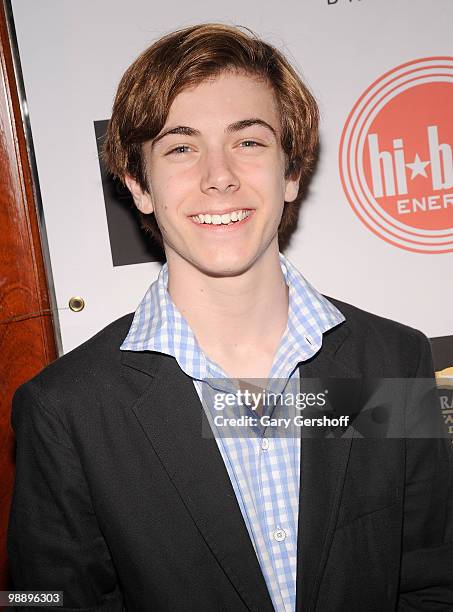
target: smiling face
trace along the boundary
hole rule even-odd
[[[212,276],[233,276],[245,272],[259,260],[270,261],[278,255],[277,232],[285,201],[293,201],[297,196],[299,181],[285,178],[285,158],[280,142],[280,119],[274,93],[267,83],[251,76],[230,72],[226,72],[193,88],[182,91],[174,100],[164,127],[154,140],[143,145],[150,193],[144,192],[135,180],[127,176],[126,181],[138,208],[145,213],[154,213],[161,231],[170,272],[176,266]]]

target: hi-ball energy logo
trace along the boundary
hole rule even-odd
[[[342,136],[340,147],[340,171],[343,188],[354,211],[369,229],[391,244],[410,251],[425,253],[445,253],[453,251],[453,57],[435,57],[421,59],[401,65],[385,74],[370,86],[359,99],[348,117]]]

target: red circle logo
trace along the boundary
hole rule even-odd
[[[447,253],[453,250],[453,57],[433,57],[416,60],[399,66],[383,75],[368,88],[356,103],[346,122],[341,139],[339,158],[342,185],[351,207],[364,224],[379,237],[400,248],[418,253]]]

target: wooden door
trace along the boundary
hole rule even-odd
[[[22,119],[12,53],[14,33],[8,30],[7,18],[8,2],[1,1],[0,6],[0,242],[0,591],[9,587],[6,551],[6,533],[14,473],[14,442],[10,424],[11,400],[15,390],[22,383],[34,375],[57,356],[53,323],[41,245],[41,241],[31,169]]]

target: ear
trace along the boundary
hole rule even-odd
[[[136,206],[142,213],[147,214],[154,212],[154,208],[152,196],[149,192],[143,190],[141,186],[138,181],[128,174],[125,174],[125,181],[126,185],[131,193],[133,199]]]
[[[300,174],[295,178],[289,178],[285,180],[285,193],[284,202],[291,202],[295,200],[298,194],[299,190],[299,186]]]

